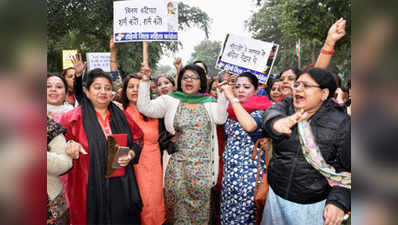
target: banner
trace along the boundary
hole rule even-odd
[[[71,60],[73,55],[77,54],[77,50],[64,50],[62,51],[63,65],[63,69],[67,69],[68,68],[73,67],[73,64]]]
[[[231,34],[227,34],[227,36],[223,44],[223,48],[221,49],[220,54],[216,63],[216,68],[221,70],[225,70],[233,74],[239,74],[243,72],[248,72],[252,73],[256,75],[260,82],[266,83],[276,57],[276,55],[279,47],[280,46],[274,43],[266,42],[249,38]]]
[[[89,71],[95,68],[100,68],[105,72],[111,72],[110,63],[110,52],[105,53],[101,52],[92,52],[90,53],[86,53],[87,65],[88,72]]]
[[[158,0],[148,0],[144,1],[140,0],[131,0],[127,1],[114,1],[114,15],[113,19],[114,25],[114,42],[149,41],[178,41],[178,3],[174,1]]]

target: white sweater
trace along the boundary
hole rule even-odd
[[[64,136],[65,135],[61,134],[52,139],[52,141],[48,145],[51,151],[47,151],[47,192],[51,201],[63,190],[63,186],[61,180],[59,176],[69,170],[72,166],[72,158],[67,155],[65,151],[66,141]]]
[[[166,130],[172,134],[175,134],[174,125],[174,118],[178,107],[181,101],[168,95],[163,95],[153,100],[150,100],[150,81],[140,81],[137,104],[137,107],[140,112],[146,116],[154,118],[164,118]],[[212,152],[211,156],[212,168],[212,182],[214,186],[217,183],[219,164],[218,144],[216,124],[224,124],[226,121],[228,116],[227,112],[228,102],[225,96],[217,90],[218,96],[217,103],[211,102],[203,103],[211,119],[211,140]],[[163,162],[163,173],[165,173],[168,160]]]

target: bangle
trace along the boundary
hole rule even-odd
[[[330,55],[332,55],[334,52],[334,50],[328,51],[326,49],[322,48],[321,50],[321,54]]]
[[[234,97],[231,101],[231,104],[236,103],[240,103],[239,99],[235,97],[235,99]]]

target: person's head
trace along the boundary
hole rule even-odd
[[[97,68],[90,71],[85,77],[86,84],[84,90],[87,96],[90,100],[94,107],[95,108],[107,108],[112,100],[112,80],[110,75],[106,73],[100,68]]]
[[[201,67],[204,71],[207,76],[209,75],[208,73],[208,69],[206,65],[203,61],[199,60],[197,60],[192,63],[194,64]]]
[[[333,97],[334,94],[337,87],[335,80],[332,74],[326,70],[319,68],[311,68],[304,71],[299,77],[296,82],[292,85],[293,89],[293,94],[294,104],[295,108],[300,110],[303,109],[308,112],[315,113],[321,106],[323,102]]]
[[[67,83],[67,89],[69,90],[73,90],[73,87],[75,75],[75,69],[73,67],[69,67],[69,68],[63,70],[63,72],[61,74],[65,79]]]
[[[187,94],[193,95],[197,93],[198,92],[202,93],[206,93],[207,87],[207,80],[205,72],[202,68],[196,65],[192,64],[188,65],[186,65],[180,72],[178,77],[177,86],[177,91],[181,91]]]
[[[151,93],[158,93],[158,89],[156,81],[157,80],[151,79],[150,88]]]
[[[158,87],[158,91],[160,92],[160,95],[166,95],[170,93],[175,91],[175,83],[174,79],[166,75],[161,75],[156,79],[156,83]]]
[[[125,107],[126,109],[129,104],[137,105],[136,104],[138,98],[138,94],[139,84],[141,77],[135,74],[128,74],[123,81],[123,86],[122,90],[121,99],[124,109]]]
[[[241,103],[245,102],[247,99],[255,95],[256,95],[259,84],[258,79],[256,76],[248,72],[242,72],[237,78],[236,83],[235,81],[234,93]]]
[[[47,104],[56,105],[62,105],[64,102],[66,97],[67,91],[67,83],[65,79],[61,76],[57,74],[47,74],[47,85],[46,83],[47,89]]]
[[[279,80],[282,81],[281,88],[281,92],[283,96],[290,96],[292,93],[291,85],[296,81],[300,73],[300,70],[296,68],[292,67],[290,67],[285,70],[281,72],[279,76]]]
[[[217,75],[218,82],[220,83],[224,81],[225,79],[226,71],[220,71]]]
[[[275,101],[282,96],[282,95],[280,91],[281,81],[276,79],[271,79],[271,77],[268,81],[268,87],[267,89],[271,99],[270,100],[274,102]]]
[[[212,79],[210,82],[208,93],[214,97],[215,98],[217,98],[217,90],[218,80],[216,79]]]

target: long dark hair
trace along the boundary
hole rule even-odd
[[[127,91],[128,84],[131,79],[136,79],[141,80],[141,77],[136,74],[130,74],[126,76],[123,81],[122,93],[121,100],[123,107],[123,109],[126,109],[128,107],[129,103],[129,99],[128,99],[126,91]],[[140,113],[143,117],[144,121],[148,121],[148,117]]]
[[[121,102],[123,106],[124,109],[126,109],[129,104],[129,100],[126,93],[129,81],[132,79],[136,79],[141,80],[141,79],[142,78],[135,74],[129,74],[124,78],[123,83],[122,91]]]

